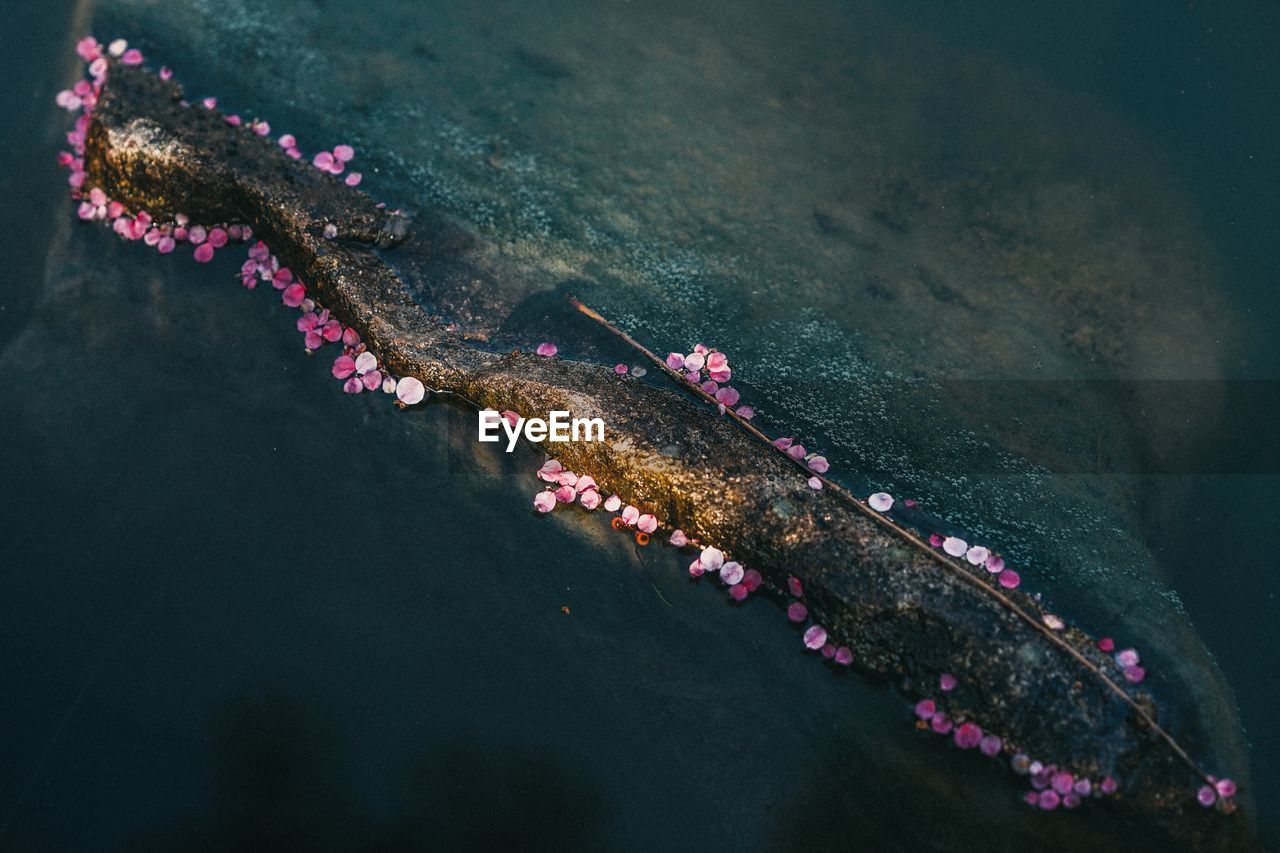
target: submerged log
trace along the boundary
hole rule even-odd
[[[1212,676],[1171,675],[1180,702],[1193,709],[1177,720],[1186,732],[1165,733],[1166,719],[1147,690],[1124,683],[1112,661],[1079,629],[1046,629],[1043,606],[1022,590],[1001,590],[984,570],[947,558],[834,488],[812,490],[791,463],[684,390],[657,388],[595,364],[484,350],[438,318],[483,310],[485,300],[519,285],[483,259],[466,229],[435,216],[408,217],[379,208],[369,196],[283,153],[274,142],[229,125],[218,111],[185,107],[179,86],[141,69],[113,64],[87,132],[85,164],[89,185],[161,221],[183,212],[195,221],[247,223],[308,284],[309,292],[356,331],[392,372],[418,377],[429,388],[458,395],[482,407],[539,417],[554,409],[606,421],[606,441],[558,444],[553,452],[573,470],[591,473],[602,487],[762,572],[770,589],[782,592],[790,575],[801,579],[810,611],[835,639],[853,649],[856,668],[895,683],[913,700],[932,695],[951,717],[972,720],[1003,739],[1005,753],[1024,753],[1088,779],[1116,778],[1121,791],[1105,802],[1120,826],[1138,827],[1156,849],[1240,850],[1251,846],[1252,817],[1200,807],[1194,794],[1212,772],[1242,776],[1243,766],[1201,768],[1203,760],[1243,760],[1238,725],[1195,709],[1223,705],[1197,699],[1218,687]],[[415,267],[393,267],[382,252],[408,240],[416,247]],[[941,673],[956,675],[955,690],[935,696]],[[1188,732],[1201,756],[1193,756],[1174,739]]]

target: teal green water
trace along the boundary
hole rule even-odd
[[[768,426],[824,450],[850,485],[912,496],[974,538],[998,544],[1065,613],[1105,632],[1119,610],[1154,633],[1171,624],[1170,650],[1204,642],[1240,701],[1262,805],[1280,796],[1263,648],[1275,640],[1276,584],[1269,549],[1277,472],[1225,475],[1212,468],[1148,472],[1151,457],[1185,460],[1203,442],[1262,454],[1253,424],[1229,421],[1225,379],[1274,379],[1275,240],[1274,71],[1263,46],[1272,25],[1237,12],[1076,9],[1067,19],[994,2],[964,13],[939,4],[651,4],[167,3],[109,0],[96,9],[99,36],[126,35],[198,93],[299,136],[305,149],[353,143],[370,191],[394,204],[443,211],[477,229],[494,263],[519,272],[515,302],[573,290],[657,349],[707,342],[731,352],[741,388]],[[948,760],[911,738],[893,697],[810,676],[771,617],[724,611],[678,582],[680,567],[630,555],[583,524],[517,522],[531,487],[507,461],[473,457],[463,416],[440,409],[411,422],[335,396],[259,299],[252,310],[214,274],[128,252],[79,230],[55,245],[42,309],[31,295],[44,258],[27,258],[27,286],[5,291],[5,370],[34,357],[49,384],[6,413],[6,467],[23,486],[5,509],[5,564],[31,567],[7,579],[11,659],[25,689],[1,708],[22,735],[0,755],[20,770],[0,793],[7,839],[52,838],[51,849],[149,837],[164,846],[193,826],[253,834],[248,767],[284,765],[287,821],[376,837],[442,829],[450,800],[417,817],[388,775],[452,766],[443,748],[477,747],[477,788],[509,775],[568,793],[539,812],[584,798],[592,820],[550,825],[547,839],[608,834],[651,848],[672,812],[701,844],[733,832],[765,848],[794,832],[797,792],[834,788],[816,837],[903,832],[928,762]],[[1145,421],[1084,381],[1202,380],[1173,412]],[[304,505],[302,530],[377,531],[382,547],[300,558],[298,528],[270,522],[273,512]],[[193,405],[113,364],[126,349],[205,390]],[[1010,781],[957,766],[945,778],[997,785],[994,810],[1016,838],[1028,816],[1008,808]],[[132,815],[104,791],[109,767],[131,774],[155,820]],[[500,343],[537,334],[518,304],[482,329]],[[694,791],[731,791],[748,807],[705,808],[669,785],[678,776]],[[130,280],[112,284],[74,279],[87,252]],[[874,766],[910,767],[887,792],[866,790]],[[57,175],[28,191],[56,220]],[[959,795],[919,832],[954,822],[971,803]],[[736,758],[737,725],[774,743]],[[422,767],[390,766],[409,738],[422,744]],[[12,161],[33,158],[30,130],[7,139]],[[502,551],[501,559],[440,533],[455,528]],[[566,632],[559,605],[600,617]],[[422,677],[394,714],[408,659]],[[494,633],[477,654],[462,639],[479,623]],[[62,814],[96,804],[78,830],[62,829]],[[518,725],[498,710],[537,697]],[[578,700],[593,711],[590,731],[569,711]],[[634,668],[644,667],[644,697],[629,695]],[[605,769],[620,760],[644,765],[622,777]],[[245,591],[261,588],[261,604],[241,613]],[[465,495],[460,509],[440,505],[441,492]],[[510,794],[513,826],[530,805]],[[1062,380],[1060,397],[1027,380]],[[166,693],[137,670],[182,686]],[[708,660],[684,650],[722,643]],[[165,490],[174,469],[190,486]],[[525,754],[513,771],[498,754]]]

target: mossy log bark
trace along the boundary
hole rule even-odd
[[[661,390],[597,365],[520,353],[496,354],[473,347],[430,315],[376,250],[417,229],[416,239],[439,253],[441,274],[467,278],[471,289],[499,288],[493,269],[467,263],[469,238],[461,227],[427,216],[413,223],[335,178],[283,154],[274,141],[228,125],[217,111],[182,106],[180,88],[141,69],[114,66],[89,130],[86,159],[90,185],[162,221],[181,211],[197,222],[245,222],[301,277],[314,297],[357,330],[383,363],[397,374],[418,376],[428,387],[457,393],[482,406],[532,416],[563,408],[576,417],[602,417],[607,425],[606,442],[557,444],[554,454],[572,469],[593,474],[605,492],[613,492],[762,572],[773,589],[784,589],[788,574],[803,580],[810,611],[838,641],[853,648],[857,668],[893,681],[912,699],[935,694],[940,673],[955,673],[959,686],[937,700],[950,715],[974,720],[1015,749],[1092,779],[1114,775],[1122,792],[1104,804],[1122,825],[1148,827],[1160,847],[1238,851],[1250,847],[1251,821],[1243,815],[1227,816],[1195,805],[1196,772],[1145,724],[1133,701],[1159,719],[1153,699],[1141,688],[1124,687],[1130,700],[986,590],[991,580],[978,568],[975,583],[900,537],[826,490],[813,491],[795,468],[702,403],[677,390]],[[1085,634],[1068,628],[1060,637],[1093,665],[1114,673],[1114,665]],[[1031,596],[1017,591],[1004,593],[1037,619],[1043,610]],[[337,227],[337,239],[325,239],[326,224]]]

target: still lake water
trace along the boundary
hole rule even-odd
[[[3,144],[6,184],[0,362],[11,388],[0,409],[0,663],[0,849],[403,848],[476,842],[493,848],[1004,849],[1062,825],[1020,807],[1011,777],[918,738],[893,692],[811,665],[769,602],[738,608],[686,580],[679,556],[654,546],[638,551],[596,519],[528,511],[539,456],[527,448],[509,457],[472,441],[472,415],[444,404],[401,415],[379,401],[343,398],[265,294],[240,291],[228,263],[202,267],[121,244],[104,230],[74,224],[53,159],[61,127],[51,95],[70,80],[70,39],[90,21],[98,37],[126,36],[189,87],[318,147],[354,143],[371,192],[395,204],[442,210],[475,228],[503,264],[521,271],[527,298],[484,329],[497,344],[545,334],[569,286],[660,349],[704,341],[728,350],[767,427],[804,436],[852,486],[907,494],[1016,557],[1066,615],[1088,620],[1098,597],[1181,605],[1233,689],[1252,748],[1252,786],[1265,839],[1276,839],[1280,756],[1273,720],[1280,474],[1265,404],[1277,396],[1278,129],[1275,11],[1083,4],[1054,14],[1012,3],[797,4],[470,4],[107,0],[90,10],[35,3],[7,9]],[[1131,379],[1141,404],[1097,389]],[[566,331],[561,347],[591,354],[593,343]]]

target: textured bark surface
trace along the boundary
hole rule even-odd
[[[502,272],[473,259],[465,230],[426,214],[412,222],[306,163],[290,160],[273,141],[227,125],[217,111],[182,107],[180,88],[139,69],[114,67],[90,128],[86,158],[90,184],[162,221],[181,211],[201,223],[248,223],[321,302],[358,331],[383,363],[397,374],[418,376],[429,388],[456,393],[481,406],[533,416],[563,408],[576,417],[602,417],[607,425],[606,442],[557,444],[554,454],[573,470],[592,473],[605,492],[613,492],[762,572],[772,589],[784,588],[788,574],[802,579],[812,615],[855,653],[855,666],[891,681],[911,697],[933,696],[940,673],[954,672],[960,685],[938,702],[951,716],[972,719],[1019,751],[1093,779],[1110,774],[1121,780],[1121,794],[1107,803],[1124,823],[1150,826],[1162,846],[1229,850],[1248,849],[1251,818],[1202,809],[1193,800],[1198,778],[1107,683],[991,595],[987,573],[956,563],[949,567],[826,490],[812,491],[794,466],[679,390],[664,390],[590,363],[483,351],[432,317],[432,299],[451,316],[482,310],[486,296],[513,288]],[[1241,755],[1239,730],[1209,716],[1186,723],[1218,755]],[[431,280],[408,280],[378,252],[411,236]],[[1117,677],[1114,665],[1082,632],[1068,629],[1060,636],[1089,660]],[[1024,591],[1004,593],[1038,619],[1042,606]],[[1195,708],[1204,684],[1186,684],[1182,699]],[[1159,718],[1145,689],[1124,689]],[[1240,778],[1244,768],[1207,768]],[[329,223],[337,227],[337,239],[323,237]]]

